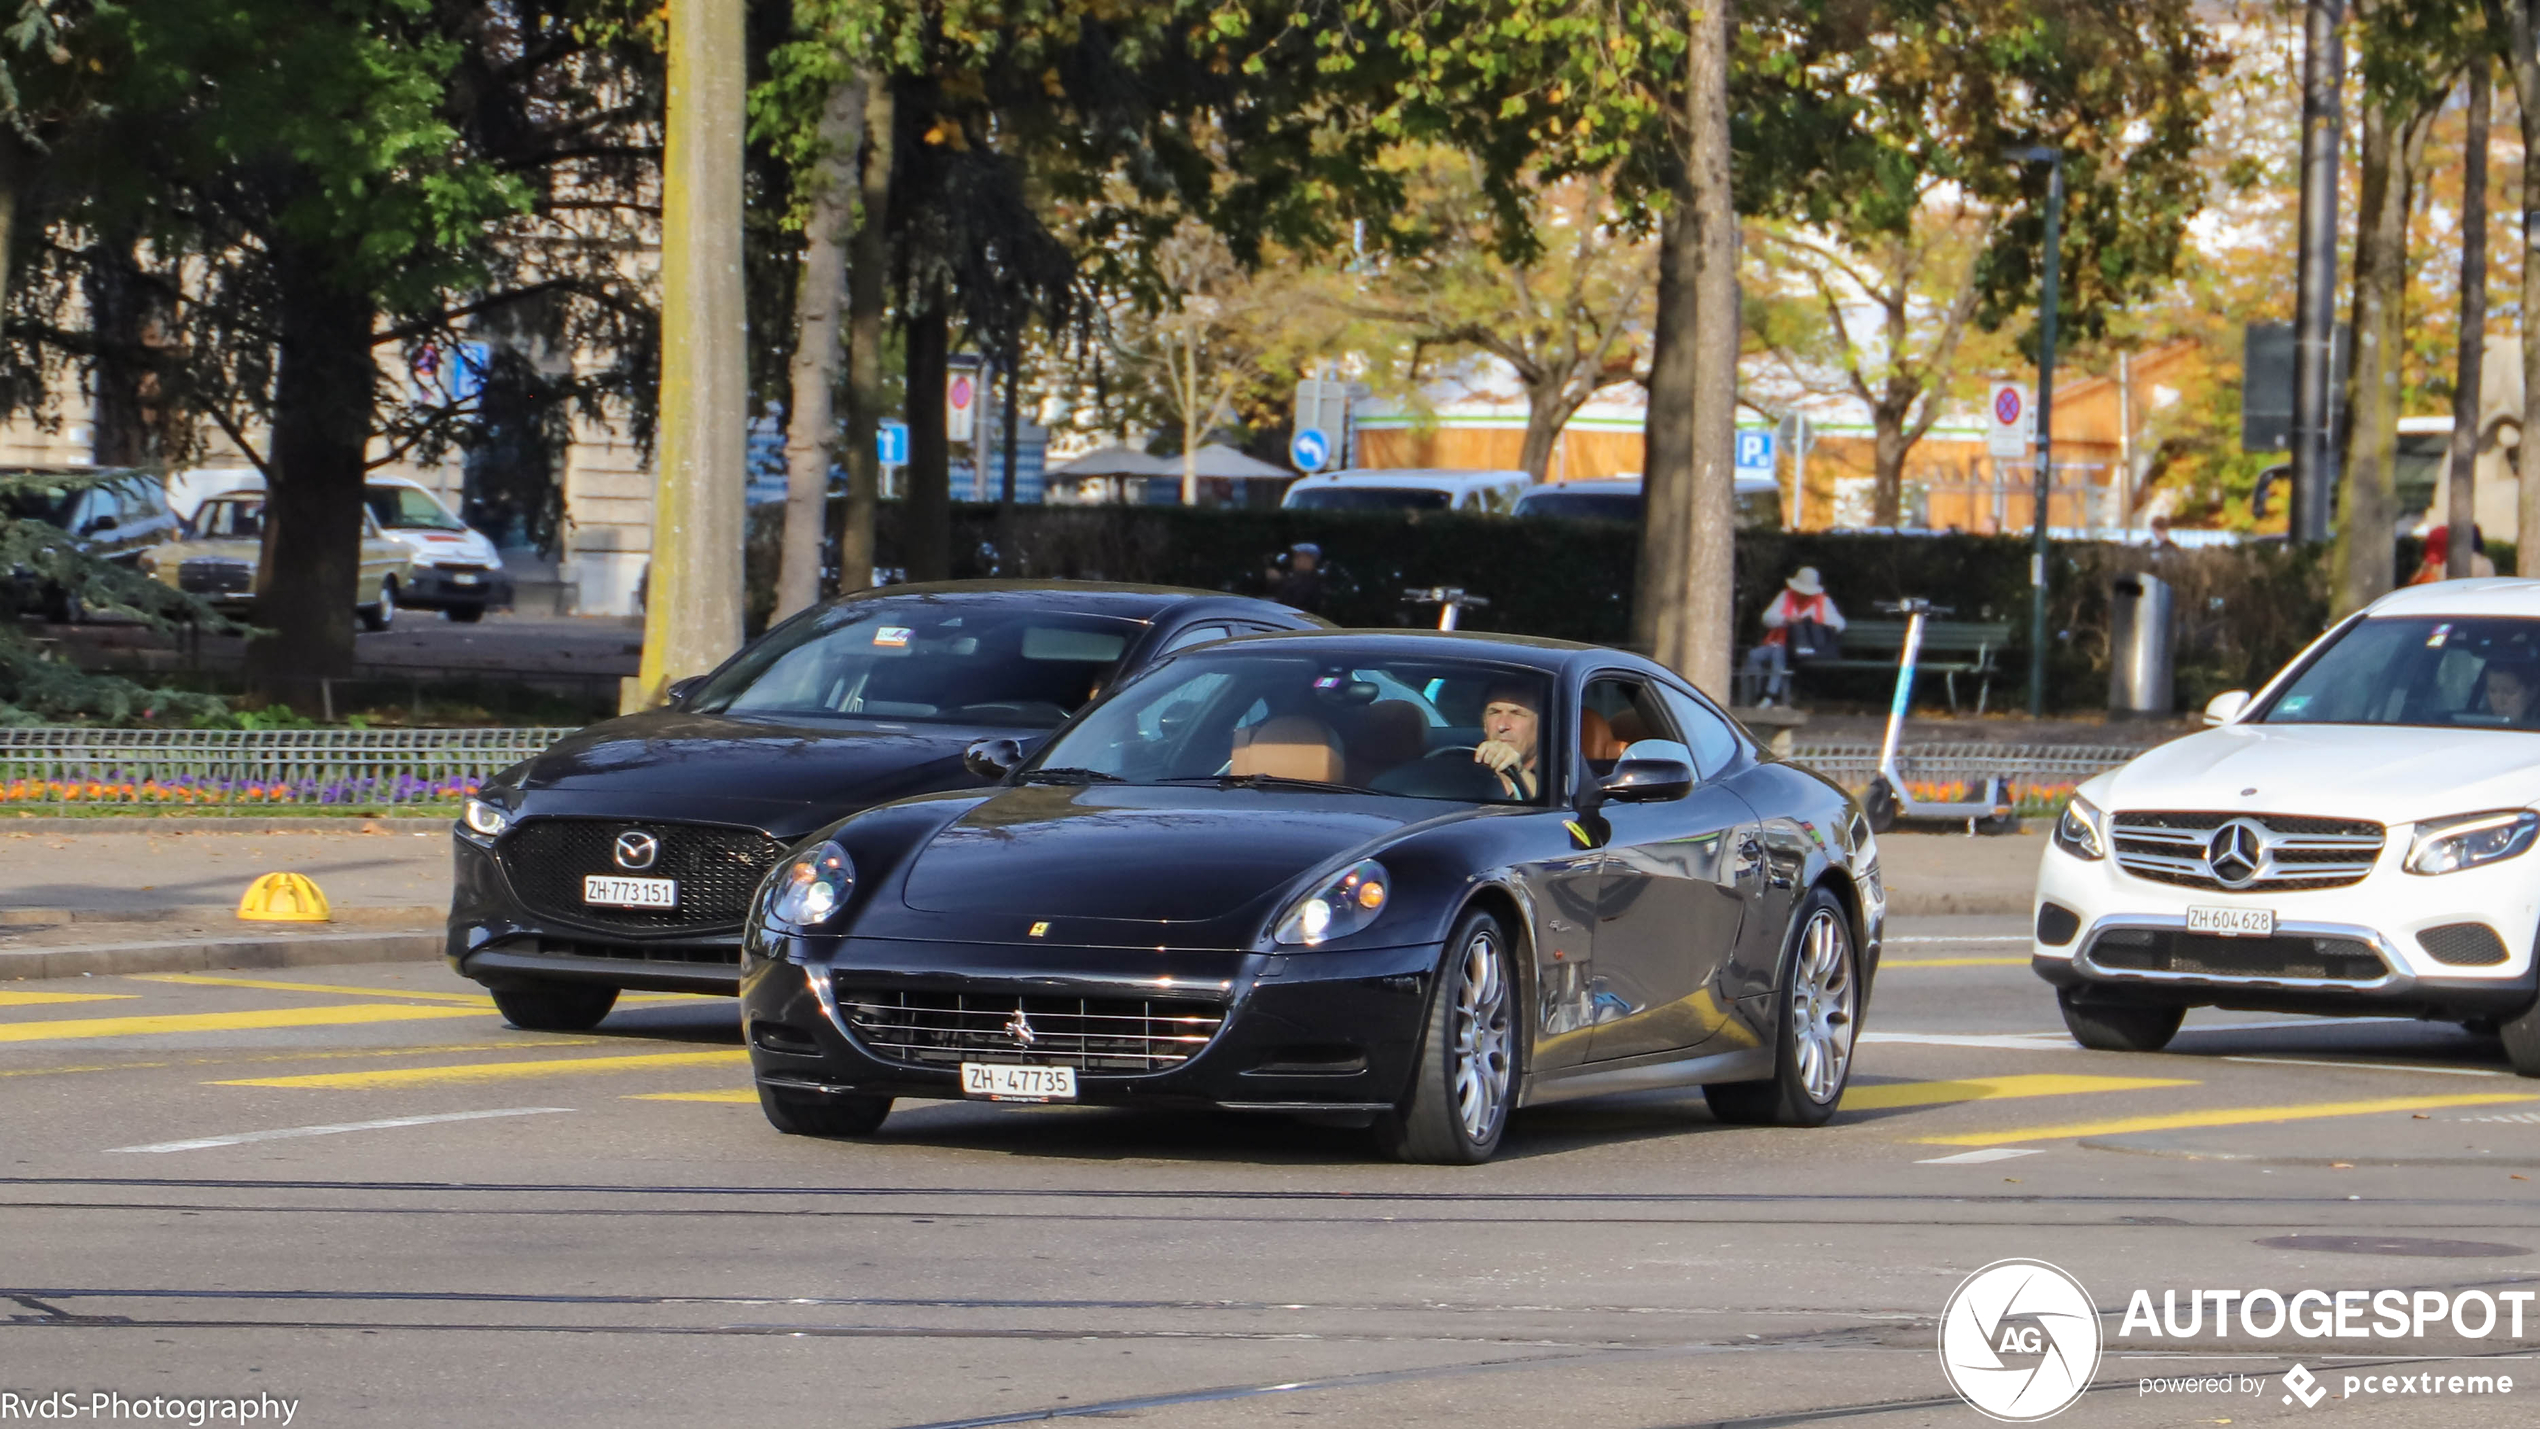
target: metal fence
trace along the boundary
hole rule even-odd
[[[132,806],[209,811],[286,808],[375,809],[448,805],[490,775],[537,753],[569,730],[537,727],[466,729],[181,730],[24,727],[0,729],[0,811],[99,806]]]
[[[2009,780],[2015,806],[2026,814],[2056,809],[2078,783],[2139,756],[2147,745],[2004,745],[1943,743],[1899,746],[1898,767],[1910,791],[1921,798],[1947,798],[1997,775]],[[1817,743],[1797,742],[1788,756],[1857,791],[1867,788],[1878,767],[1879,745],[1865,742]]]

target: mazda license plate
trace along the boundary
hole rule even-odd
[[[587,905],[652,909],[672,909],[678,906],[677,880],[603,875],[588,875],[584,881],[583,899]]]
[[[2205,933],[2228,937],[2271,937],[2275,930],[2275,916],[2272,909],[2192,906],[2186,910],[2186,930],[2193,933]]]
[[[1074,1100],[1077,1094],[1074,1067],[962,1062],[959,1067],[964,1096],[1000,1101],[1046,1102]]]

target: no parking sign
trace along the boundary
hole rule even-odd
[[[2035,418],[2029,389],[2025,385],[2004,381],[1992,383],[1987,406],[1987,451],[1991,457],[2016,459],[2028,455],[2034,434]]]

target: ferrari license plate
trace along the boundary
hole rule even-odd
[[[2271,937],[2275,930],[2275,915],[2270,909],[2200,906],[2191,906],[2186,911],[2186,930],[2193,933],[2204,933],[2230,937]]]
[[[1076,1097],[1075,1068],[1063,1066],[1039,1066],[966,1062],[959,1064],[964,1095],[988,1100],[1038,1102],[1071,1101]]]
[[[677,881],[672,879],[642,878],[588,874],[584,880],[583,899],[589,905],[634,908],[670,909],[678,907]]]

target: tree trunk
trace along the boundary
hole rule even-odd
[[[1873,461],[1874,465],[1874,525],[1890,531],[1902,527],[1902,471],[1913,444],[1905,434],[1905,416],[1881,405],[1872,408],[1874,427]]]
[[[23,142],[4,125],[0,125],[0,316],[8,311],[9,283],[13,275],[9,267],[20,195],[28,180],[33,164]]]
[[[2336,529],[2334,614],[2341,616],[2360,609],[2393,587],[2395,474],[2407,219],[2406,117],[2386,103],[2368,99],[2363,114],[2352,306],[2353,354],[2348,403],[2349,434],[2344,465],[2343,506]]]
[[[367,296],[345,292],[328,280],[326,266],[316,254],[277,253],[280,323],[265,526],[255,587],[258,634],[249,641],[245,658],[251,689],[266,700],[307,711],[321,704],[320,679],[348,674],[354,658],[354,606],[376,598],[376,591],[358,590],[366,453],[373,411],[372,310]]]
[[[791,397],[786,446],[788,474],[786,505],[773,619],[781,619],[819,600],[828,490],[837,438],[833,399],[841,356],[839,325],[845,285],[845,241],[857,197],[854,185],[866,97],[860,83],[851,79],[832,88],[820,122],[821,153],[804,177],[809,203],[795,307],[796,341],[789,372]]]
[[[2491,76],[2488,58],[2482,53],[2470,62],[2466,120],[2460,309],[2454,423],[2449,455],[2447,578],[2471,576],[2476,543],[2474,479],[2481,432],[2480,415],[2487,279],[2488,155],[2491,106]]]
[[[1686,644],[1681,634],[1685,616],[1677,595],[1685,588],[1694,436],[1696,291],[1693,280],[1696,264],[1690,183],[1676,182],[1660,224],[1652,352],[1644,433],[1644,513],[1631,633],[1632,647],[1659,660]]]
[[[1696,0],[1689,12],[1688,97],[1690,132],[1687,161],[1692,177],[1693,385],[1690,480],[1685,504],[1688,527],[1678,644],[1658,657],[1723,704],[1730,698],[1734,609],[1734,462],[1739,350],[1738,228],[1731,190],[1731,143],[1728,86],[1732,0]]]
[[[1197,505],[1196,451],[1204,437],[1205,420],[1196,409],[1199,401],[1198,344],[1196,336],[1191,336],[1183,348],[1184,366],[1182,386],[1187,395],[1182,435],[1183,456],[1180,501],[1186,507]]]
[[[903,548],[912,581],[938,581],[950,578],[950,530],[949,448],[944,400],[948,358],[948,316],[942,292],[928,281],[912,302],[906,323],[907,385],[906,420],[911,434],[907,497],[903,505]]]
[[[1552,459],[1568,421],[1586,401],[1586,394],[1574,395],[1563,381],[1547,380],[1529,385],[1527,391],[1528,411],[1519,464],[1533,482],[1547,481]]]
[[[93,398],[92,461],[102,467],[132,467],[147,464],[157,453],[149,402],[150,376],[146,359],[151,308],[134,256],[137,239],[129,231],[103,235],[91,246],[81,279],[96,347],[89,372]]]
[[[1005,396],[1000,433],[1002,469],[999,486],[996,537],[1001,574],[1020,576],[1023,572],[1016,546],[1017,537],[1015,512],[1019,457],[1021,342],[1019,336],[1010,340],[1005,351]]]
[[[847,295],[848,411],[845,434],[849,481],[837,551],[838,589],[843,593],[867,588],[876,562],[874,525],[882,482],[877,442],[884,400],[882,364],[888,258],[887,222],[895,143],[895,91],[877,72],[867,70],[858,75],[865,94],[864,141],[859,167],[858,217],[850,249]]]

